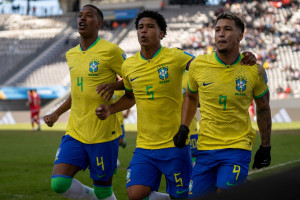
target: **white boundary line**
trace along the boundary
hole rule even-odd
[[[294,160],[287,162],[279,164],[269,167],[253,171],[251,171],[247,174],[250,175],[258,173],[272,169],[279,167],[280,167],[294,163],[299,162],[300,162],[300,159],[296,160]]]

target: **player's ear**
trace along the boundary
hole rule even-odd
[[[238,39],[240,42],[243,38],[243,33],[240,32],[238,38]]]
[[[160,31],[159,36],[159,37],[162,41],[164,34],[164,32],[163,31]]]
[[[97,25],[98,29],[100,29],[103,25],[103,20],[101,19],[99,19]]]

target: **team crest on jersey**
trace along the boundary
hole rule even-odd
[[[97,76],[99,75],[94,73],[98,72],[98,68],[99,62],[97,59],[93,59],[93,60],[89,62],[89,72],[93,73],[88,75],[91,76]]]
[[[245,93],[243,93],[246,89],[247,79],[245,77],[241,76],[240,76],[236,78],[236,90],[240,93],[235,93],[235,95],[240,96],[245,96]]]
[[[162,66],[159,66],[158,70],[159,78],[163,81],[158,82],[161,83],[166,83],[170,81],[169,79],[168,81],[169,76],[168,71],[168,66],[164,65],[160,65]]]

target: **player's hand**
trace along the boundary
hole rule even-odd
[[[50,127],[52,127],[57,120],[58,120],[59,116],[57,114],[53,113],[52,114],[46,115],[43,117],[45,123]]]
[[[107,105],[101,104],[103,105],[101,105],[97,108],[96,109],[96,115],[97,115],[99,119],[104,120],[110,115],[110,111]]]
[[[103,84],[99,86],[98,86],[96,90],[98,95],[99,93],[101,97],[102,96],[105,100],[109,101],[112,97],[114,93],[114,89],[112,85],[113,84]]]
[[[246,51],[242,53],[244,56],[242,60],[241,59],[241,64],[244,65],[248,65],[250,66],[256,64],[257,60],[255,56],[252,52],[251,52]]]
[[[186,140],[187,138],[188,140],[189,129],[188,127],[184,125],[180,125],[179,131],[177,133],[173,138],[174,145],[179,148],[183,148],[185,146]]]
[[[252,168],[255,169],[255,168],[260,169],[260,168],[269,166],[271,162],[271,157],[270,153],[271,147],[264,147],[260,146],[260,147],[257,151],[254,158],[254,162]]]

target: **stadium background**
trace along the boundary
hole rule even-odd
[[[35,88],[42,98],[42,107],[41,116],[51,112],[59,106],[70,93],[70,80],[65,59],[65,52],[79,43],[79,36],[77,32],[76,11],[85,4],[94,4],[103,10],[105,21],[104,27],[98,34],[105,39],[118,44],[126,53],[128,57],[139,51],[139,47],[134,26],[134,19],[139,11],[146,9],[158,10],[165,16],[168,25],[167,36],[162,40],[162,45],[168,47],[178,47],[196,55],[210,52],[214,49],[212,24],[217,14],[225,10],[229,10],[242,15],[247,25],[245,36],[242,42],[242,50],[252,51],[258,57],[258,62],[265,67],[268,75],[271,95],[271,106],[273,127],[281,129],[280,134],[286,134],[299,135],[300,107],[300,16],[299,1],[265,1],[237,1],[199,0],[69,0],[50,1],[50,0],[30,1],[29,6],[26,0],[5,1],[1,0],[0,6],[0,138],[5,139],[6,134],[13,130],[24,130],[18,133],[30,134],[29,109],[26,105],[28,89]],[[134,106],[128,119],[125,119],[125,129],[134,133],[136,129],[136,111]],[[57,127],[62,135],[69,116],[69,111],[59,119]],[[300,159],[300,146],[294,148],[295,160]],[[8,153],[3,145],[0,149],[0,153]],[[49,130],[43,125],[44,132],[46,136]],[[293,142],[300,143],[299,137],[295,137]],[[284,132],[284,128],[293,130]],[[0,181],[4,174],[0,172]],[[290,87],[290,92],[285,88]]]

